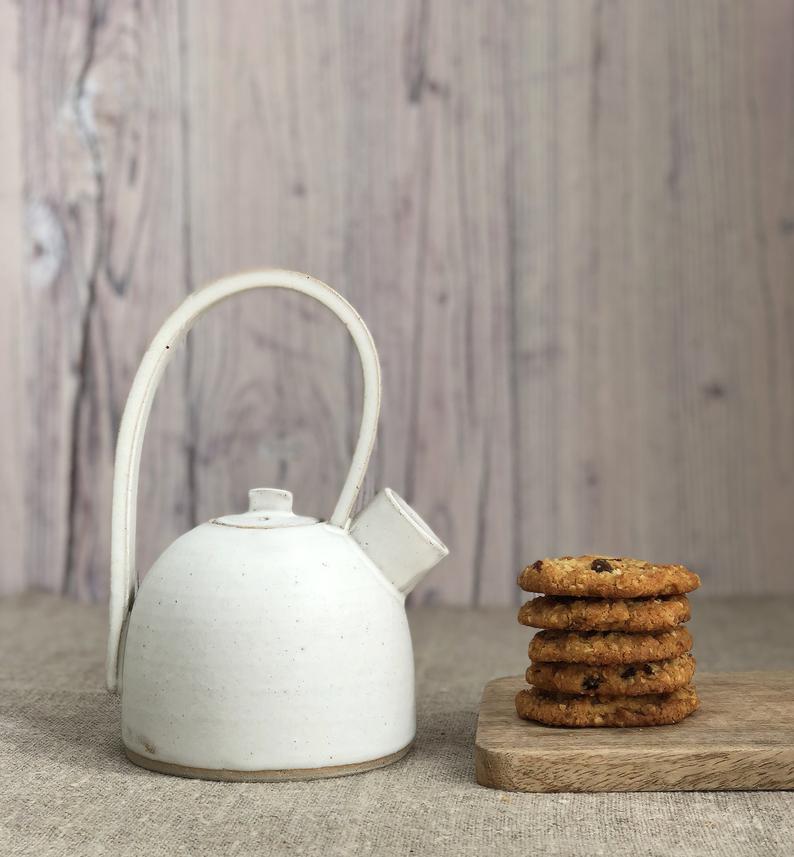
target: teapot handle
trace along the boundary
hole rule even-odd
[[[119,655],[122,633],[137,590],[137,575],[135,570],[136,517],[137,495],[142,444],[155,391],[176,346],[203,314],[213,306],[237,293],[267,287],[291,289],[312,297],[328,308],[345,324],[357,347],[363,371],[363,409],[358,439],[348,474],[329,522],[338,527],[347,528],[351,511],[361,487],[373,447],[377,430],[381,393],[379,358],[371,335],[362,319],[350,303],[330,287],[306,274],[276,269],[270,269],[243,273],[221,279],[190,295],[164,323],[150,345],[135,376],[121,420],[115,458],[112,511],[110,605],[106,679],[109,691],[118,690]]]

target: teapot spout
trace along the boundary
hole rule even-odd
[[[371,560],[391,583],[405,595],[411,591],[430,569],[448,554],[448,549],[411,507],[391,489],[385,488],[359,514],[352,523],[350,533]]]

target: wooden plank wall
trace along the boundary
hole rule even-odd
[[[0,536],[13,547],[0,578],[6,591],[30,584],[97,600],[106,597],[113,442],[130,379],[159,322],[186,294],[221,274],[262,265],[305,269],[343,291],[368,321],[381,353],[385,386],[380,438],[364,493],[386,483],[405,495],[448,542],[454,554],[415,593],[418,601],[485,604],[517,601],[516,570],[536,557],[589,550],[688,562],[715,592],[794,591],[787,561],[794,502],[794,5],[791,0],[667,2],[401,0],[397,3],[188,0],[177,2],[0,0],[3,47],[16,48],[18,64],[0,67],[2,245],[19,256],[21,210],[27,248],[21,277],[7,259],[2,275],[4,425],[0,433],[5,503]],[[157,399],[144,452],[139,533],[140,569],[191,523],[240,508],[251,485],[289,486],[304,513],[329,514],[355,439],[361,393],[353,348],[331,318],[299,297],[268,293],[239,298],[204,319],[168,373]]]

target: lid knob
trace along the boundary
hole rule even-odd
[[[249,490],[249,512],[256,512],[270,511],[277,512],[292,512],[293,497],[291,492],[282,489],[264,488],[255,488]]]
[[[268,530],[308,525],[317,523],[317,518],[295,515],[292,511],[293,496],[289,491],[271,488],[257,488],[249,490],[249,509],[245,513],[228,515],[213,519],[210,523],[225,526],[242,528],[252,530]]]

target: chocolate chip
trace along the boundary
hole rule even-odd
[[[627,679],[636,676],[636,668],[634,665],[630,665],[623,670],[620,674],[622,678]]]
[[[647,663],[643,665],[643,671],[644,671],[646,675],[654,675],[655,671],[655,669],[652,664]]]
[[[542,560],[537,560],[532,564],[531,568],[536,571],[541,571],[542,567]]]
[[[598,573],[608,572],[612,572],[613,568],[611,564],[605,559],[598,558],[592,562],[590,568],[594,571]]]
[[[601,683],[601,677],[594,675],[588,675],[590,676],[585,676],[582,682],[582,690],[597,690]]]

